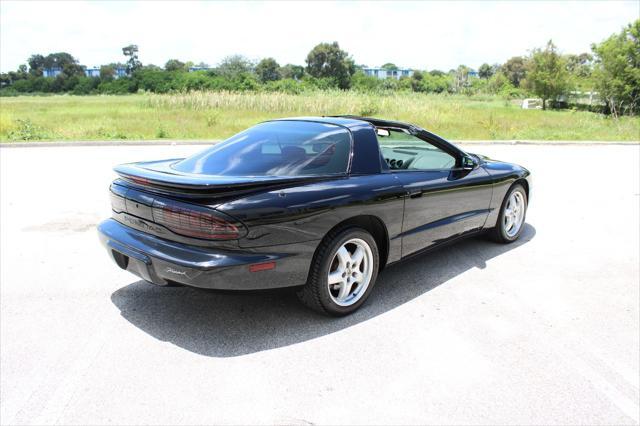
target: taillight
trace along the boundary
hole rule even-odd
[[[177,234],[190,237],[215,240],[225,240],[236,239],[240,237],[239,225],[233,223],[229,217],[221,213],[206,212],[188,208],[170,205],[162,205],[158,206],[154,205],[153,210],[153,218],[155,222],[164,226]]]
[[[141,177],[133,176],[128,176],[126,179],[130,180],[140,185],[147,185],[150,183],[149,180]]]

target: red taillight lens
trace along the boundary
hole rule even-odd
[[[225,219],[222,214],[218,214],[195,210],[191,210],[183,207],[164,205],[164,206],[153,206],[153,215],[154,221],[166,227],[177,234],[191,237],[216,240],[227,240],[239,238],[240,233],[237,225]]]
[[[133,176],[129,176],[126,178],[140,185],[147,185],[150,183],[149,180],[141,177]]]

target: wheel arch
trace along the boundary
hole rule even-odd
[[[386,265],[389,253],[389,239],[387,227],[381,219],[374,215],[359,215],[351,217],[340,222],[328,231],[323,238],[322,242],[323,242],[332,235],[350,227],[356,227],[364,229],[372,235],[378,247],[380,261],[379,266],[379,271],[383,270],[385,265]],[[317,252],[317,248],[313,258],[315,259]]]
[[[510,186],[509,191],[514,185],[518,184],[522,185],[525,190],[526,195],[528,204],[530,196],[529,191],[529,184],[526,178],[523,177],[518,179]]]

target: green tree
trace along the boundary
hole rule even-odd
[[[595,44],[591,47],[595,55],[595,67],[593,73],[596,89],[612,114],[616,117],[623,113],[636,114],[640,111],[640,18],[626,27],[619,33],[611,36],[599,44]]]
[[[418,70],[415,70],[412,75],[411,78],[411,87],[414,92],[420,92],[424,91],[423,80],[424,80],[424,76],[422,72]]]
[[[573,54],[566,55],[567,70],[574,75],[579,78],[586,78],[590,77],[592,69],[593,63],[593,56],[588,53],[582,53],[577,55]]]
[[[20,65],[19,66],[17,72],[20,77],[21,78],[25,79],[28,78],[28,68],[26,64],[22,64]]]
[[[103,65],[100,68],[100,79],[104,81],[106,81],[111,80],[115,78],[117,65],[112,63],[113,64]]]
[[[304,67],[299,65],[288,64],[280,68],[281,77],[284,79],[290,79],[299,80],[303,78],[305,73]]]
[[[454,76],[453,83],[453,88],[455,92],[463,92],[466,88],[470,86],[469,80],[469,76],[470,68],[464,65],[460,65],[457,69],[450,73]]]
[[[34,76],[38,77],[43,75],[44,63],[45,59],[43,55],[38,54],[34,54],[29,57],[28,61],[29,69],[29,73]]]
[[[280,70],[280,66],[274,58],[264,58],[256,65],[255,72],[259,80],[263,83],[270,81],[275,81],[281,78]]]
[[[593,81],[591,78],[593,67],[593,56],[588,53],[582,53],[580,54],[571,54],[565,55],[566,66],[570,76],[571,84],[576,90],[585,91],[593,91]]]
[[[219,75],[224,76],[229,78],[233,78],[237,77],[241,74],[247,74],[252,72],[254,65],[250,60],[245,57],[241,55],[232,55],[224,58],[218,66],[216,70]]]
[[[521,82],[526,76],[527,71],[526,62],[525,58],[518,56],[511,58],[501,66],[501,70],[514,87],[519,87]]]
[[[0,76],[0,87],[6,87],[12,85],[16,82],[22,80],[28,80],[30,76],[33,80],[33,78],[27,71],[27,66],[23,64],[19,66],[17,71],[11,71],[7,73],[2,73]],[[30,82],[22,83],[23,88],[27,88],[31,89],[32,85]]]
[[[38,54],[31,55],[27,62],[29,65],[29,74],[34,77],[39,77],[43,75],[44,69],[60,69],[63,75],[63,78],[67,78],[75,76],[80,77],[84,76],[84,67],[79,64],[77,59],[67,52],[50,53],[46,57],[42,55]]]
[[[321,43],[314,47],[309,53],[306,59],[307,67],[307,72],[312,76],[320,79],[325,78],[329,78],[333,80],[340,89],[347,89],[350,87],[351,77],[355,72],[355,65],[348,53],[340,48],[337,42],[331,43]]]
[[[372,93],[380,91],[382,88],[381,80],[375,77],[366,75],[362,70],[358,70],[351,78],[351,85],[350,89],[366,93]]]
[[[124,56],[128,57],[127,64],[127,73],[130,74],[134,72],[139,69],[142,65],[138,58],[138,52],[139,50],[137,45],[132,44],[122,48],[123,54]]]
[[[391,63],[387,63],[381,66],[381,68],[389,71],[396,71],[399,69],[395,64]]]
[[[542,99],[544,110],[547,105],[547,100],[555,100],[560,96],[566,94],[569,90],[569,75],[566,64],[566,59],[558,53],[556,46],[550,40],[544,49],[536,48],[532,52],[527,73],[526,86]]]
[[[3,88],[11,85],[13,82],[9,74],[7,73],[0,73],[0,88]]]
[[[166,71],[185,71],[186,69],[186,64],[176,59],[170,59],[166,62],[165,67],[164,67]]]
[[[490,65],[486,63],[484,63],[479,67],[478,72],[478,76],[483,79],[488,79],[493,76],[494,72],[495,74],[495,68]]]

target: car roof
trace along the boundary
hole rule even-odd
[[[360,122],[364,121],[369,123],[377,127],[388,127],[405,129],[410,130],[423,130],[413,124],[397,121],[380,119],[376,118],[351,115],[339,115],[337,116],[332,116],[332,118],[343,119],[348,119]]]
[[[270,121],[308,121],[324,123],[337,125],[347,127],[349,128],[364,124],[364,120],[358,120],[358,119],[346,116],[307,116],[303,117],[291,117],[275,119]]]
[[[338,125],[350,128],[353,127],[360,126],[366,123],[370,124],[376,127],[388,127],[405,129],[410,130],[422,130],[417,126],[407,123],[396,121],[351,115],[337,115],[335,116],[319,116],[297,117],[293,117],[277,119],[272,121],[308,121],[319,122]]]

